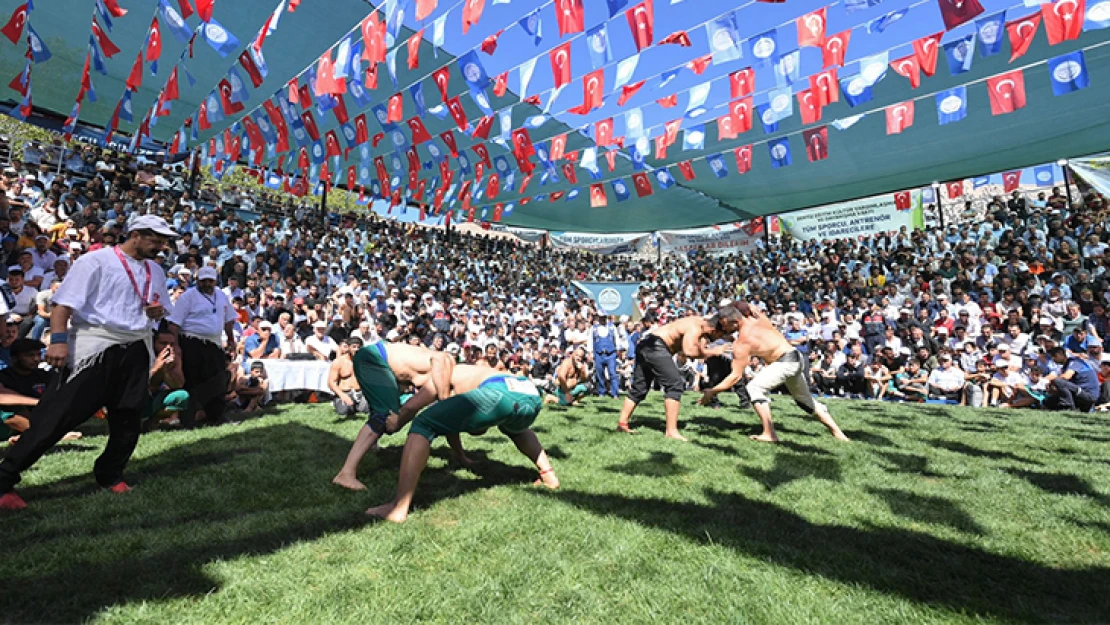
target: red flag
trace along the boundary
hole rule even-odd
[[[503,29],[485,38],[480,45],[480,49],[488,55],[492,55],[497,48],[499,36],[503,33]]]
[[[125,84],[127,88],[136,92],[141,85],[144,66],[143,54],[140,50],[134,63]]]
[[[1021,19],[1011,21],[1006,23],[1006,28],[1011,46],[1011,53],[1010,62],[1011,62],[1024,55],[1028,50],[1034,39],[1037,30],[1042,20],[1042,14],[1038,13]]]
[[[532,178],[532,174],[524,175],[519,192],[521,194],[525,193],[526,189],[528,186]],[[522,200],[522,204],[526,202],[527,198],[524,199],[526,200]]]
[[[355,119],[355,125],[356,137],[355,142],[357,146],[369,140],[368,128],[367,123],[367,119],[365,114],[360,114]]]
[[[653,188],[647,173],[635,173],[632,177],[637,194],[640,197],[645,197],[653,194]]]
[[[617,102],[618,106],[622,106],[643,87],[647,80],[643,80],[630,85],[623,85],[621,88],[622,92]]]
[[[743,174],[749,172],[751,168],[751,144],[739,147],[734,150],[734,154],[737,162],[737,170],[739,174]]]
[[[436,189],[433,198],[433,205],[434,211],[438,214],[442,207],[445,191],[446,190],[442,187]]]
[[[160,57],[162,49],[162,39],[159,22],[156,15],[152,21],[148,34],[146,56],[146,61],[157,61]]]
[[[839,94],[839,86],[837,75],[837,69],[834,67],[813,75],[809,76],[810,89],[817,101],[817,106],[822,107],[837,102]]]
[[[908,78],[912,88],[916,89],[920,84],[921,79],[920,72],[920,65],[915,54],[911,54],[891,62],[890,65],[895,72]]]
[[[120,49],[111,41],[100,27],[94,17],[92,24],[92,33],[104,55],[109,58],[120,52]],[[24,9],[27,5],[23,5]],[[13,14],[13,19],[16,17]]]
[[[30,87],[30,83],[29,81],[25,84],[21,82],[24,76],[24,72],[22,71],[9,83],[9,87],[23,96],[26,96]],[[84,91],[82,91],[82,98],[84,94]]]
[[[406,122],[412,134],[412,142],[417,145],[427,141],[431,140],[431,136],[422,121],[419,117],[413,117]]]
[[[827,7],[823,7],[796,19],[797,39],[799,47],[823,47],[826,40],[826,27]]]
[[[104,4],[112,17],[124,17],[128,12],[128,10],[121,8],[118,4],[118,0],[104,0]],[[185,17],[183,11],[183,16]]]
[[[491,129],[494,118],[493,116],[485,116],[478,120],[473,131],[472,136],[474,138],[488,139],[489,133]]]
[[[299,103],[302,109],[309,109],[312,104],[312,97],[308,90],[308,86],[304,84],[301,84],[298,89]]]
[[[826,125],[803,131],[802,135],[806,146],[807,155],[810,162],[813,162],[825,159],[828,155],[828,138]]]
[[[459,154],[456,141],[452,130],[450,129],[438,135],[448,147],[452,158],[458,158]]]
[[[484,10],[485,0],[465,0],[462,13],[462,28],[463,34],[467,34],[471,26],[477,23],[480,19]]]
[[[198,130],[201,131],[209,130],[211,127],[208,120],[207,105],[207,98],[200,103],[198,117]]]
[[[665,123],[665,132],[663,137],[665,140],[665,145],[668,146],[672,145],[676,142],[678,133],[681,126],[681,119],[677,119]]]
[[[252,150],[257,150],[266,144],[263,136],[256,124],[253,121],[250,116],[245,116],[242,121],[245,130],[249,137]]]
[[[753,94],[755,87],[755,75],[753,69],[749,67],[729,74],[730,84],[730,98],[737,98],[744,97]]]
[[[681,174],[686,181],[693,181],[696,177],[691,162],[688,160],[677,163]]]
[[[17,7],[9,19],[8,23],[0,30],[12,43],[17,45],[22,37],[23,30],[27,20],[27,4],[26,3]],[[106,49],[104,54],[108,55]]]
[[[583,77],[584,101],[581,106],[568,109],[568,112],[584,115],[595,108],[601,107],[603,103],[604,87],[604,68],[602,68],[590,73]]]
[[[364,45],[363,59],[369,61],[372,66],[385,60],[385,47],[384,38],[385,32],[379,28],[383,23],[379,19],[376,11],[373,11],[363,20],[360,26]]]
[[[911,208],[911,195],[909,191],[902,191],[894,194],[894,202],[897,210],[907,210]]]
[[[561,38],[567,34],[583,32],[584,28],[584,13],[582,0],[555,0],[555,10]]]
[[[432,79],[440,92],[444,102],[448,101],[448,92],[450,77],[449,66],[445,66],[436,70],[432,74]]]
[[[610,172],[614,172],[616,163],[615,159],[616,155],[616,151],[610,150],[605,152],[606,161],[609,168]]]
[[[493,91],[495,96],[499,97],[503,97],[507,91],[508,71],[506,71],[496,77]]]
[[[970,20],[983,13],[984,9],[978,0],[938,0],[938,2],[946,30],[950,30]]]
[[[326,155],[329,157],[341,156],[342,152],[337,135],[334,130],[329,130],[325,135],[325,141]]]
[[[384,137],[384,132],[379,132],[374,135],[371,140],[372,147],[376,148]]]
[[[513,130],[511,134],[514,154],[517,155],[518,160],[524,159],[535,154],[534,147],[529,134],[526,128],[518,128]]]
[[[659,41],[658,45],[676,44],[682,47],[690,47],[692,44],[687,32],[681,30],[670,34]]]
[[[1048,40],[1050,45],[1055,45],[1067,40],[1077,39],[1082,31],[1086,11],[1085,0],[1057,0],[1055,3],[1041,4],[1041,12],[1045,23]]]
[[[420,46],[425,29],[421,29],[409,38],[406,45],[408,57],[407,58],[407,65],[408,69],[417,69],[419,66],[419,54]]]
[[[177,67],[175,66],[168,79],[164,88],[164,98],[166,102],[176,100],[179,98],[179,87],[177,71]]]
[[[568,83],[571,79],[571,63],[570,40],[553,49],[549,53],[554,79],[556,89]]]
[[[491,175],[486,187],[486,199],[492,200],[496,198],[500,191],[500,177],[498,173],[494,172]]]
[[[577,177],[575,167],[573,163],[567,162],[562,164],[561,168],[565,178],[572,184],[577,184]]]
[[[384,191],[389,189],[390,181],[383,157],[379,156],[374,159],[376,172],[377,176],[381,182],[383,190]]]
[[[738,135],[738,131],[736,127],[736,121],[731,114],[721,115],[717,120],[718,128],[718,140],[729,139],[735,139]]]
[[[464,109],[457,96],[446,101],[449,113],[456,124],[460,131],[465,131],[468,125],[468,119]]]
[[[378,85],[378,67],[376,63],[372,63],[367,66],[365,73],[365,87],[367,91],[373,91],[377,89]]]
[[[607,206],[607,195],[603,184],[596,183],[590,185],[590,202],[592,208],[604,207]]]
[[[1023,73],[1020,69],[992,77],[987,79],[988,90],[992,114],[997,115],[1009,113],[1024,107],[1026,102]]]
[[[628,21],[635,44],[638,52],[652,45],[653,39],[653,25],[654,19],[653,0],[646,0],[626,12],[626,17]]]
[[[263,81],[263,78],[258,68],[250,54],[246,50],[239,55],[239,62],[247,73],[254,87],[256,88],[260,87]]]
[[[712,59],[712,53],[696,58],[688,62],[686,66],[696,75],[700,75],[704,73],[711,63]]]
[[[935,72],[940,44],[941,39],[944,33],[939,32],[932,35],[915,40],[912,44],[914,55],[917,61],[921,72],[926,76],[933,76]]]
[[[417,0],[416,3],[415,15],[417,20],[423,20],[433,12],[437,6],[439,0]]]
[[[478,143],[472,146],[472,149],[479,158],[481,162],[488,168],[492,168],[492,163],[490,157],[488,147],[484,144]]]
[[[611,117],[595,123],[595,129],[594,133],[595,143],[599,146],[607,146],[612,142],[613,120]]]
[[[952,182],[946,183],[946,188],[949,199],[955,199],[963,196],[963,181],[954,181]]]
[[[656,100],[658,105],[664,108],[674,108],[677,104],[677,94],[673,94],[664,98]]]
[[[198,15],[202,21],[207,22],[211,21],[215,0],[196,0],[196,7]]]
[[[852,31],[848,29],[827,38],[822,48],[823,63],[823,67],[836,66],[843,66]]]
[[[503,212],[503,204],[499,203],[494,205],[493,214],[493,222],[499,222],[502,216]]]
[[[891,106],[886,109],[886,129],[888,135],[895,134],[899,134],[914,124],[914,101],[913,99]]]
[[[550,160],[555,161],[559,160],[563,158],[567,141],[567,134],[565,133],[552,138],[551,147]]]
[[[387,104],[387,122],[401,122],[403,119],[403,97],[401,93],[397,93],[389,97]]]
[[[806,89],[796,93],[802,124],[811,124],[820,120],[822,116],[822,108],[817,97],[815,97],[811,89]]]
[[[750,96],[739,100],[735,100],[730,103],[729,111],[733,121],[734,127],[737,133],[744,133],[751,129],[753,121],[753,112],[752,97]]]
[[[1019,188],[1022,172],[1021,170],[1017,170],[1003,173],[1004,192],[1009,193],[1018,189]]]
[[[349,116],[345,102],[345,100],[342,95],[336,95],[336,105],[333,109],[333,113],[336,119],[339,124],[345,124],[349,121]]]
[[[320,136],[318,130],[318,128],[311,110],[306,110],[301,114],[301,118],[306,130],[313,141],[319,140]]]

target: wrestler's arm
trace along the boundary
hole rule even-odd
[[[702,399],[698,402],[704,405],[709,405],[716,394],[729,390],[739,382],[743,378],[745,369],[750,359],[750,350],[747,344],[737,339],[733,344],[733,355],[731,371],[727,377],[711,389],[704,391]]]
[[[437,399],[442,400],[449,398],[451,395],[451,381],[454,365],[454,361],[448,354],[436,352],[431,357],[431,366],[430,377]]]

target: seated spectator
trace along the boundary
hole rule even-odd
[[[966,398],[964,394],[965,382],[965,375],[961,370],[953,365],[951,354],[943,353],[938,357],[938,365],[928,376],[928,387],[929,397],[933,399],[940,399],[958,403],[964,406]]]
[[[369,412],[369,405],[360,388],[359,383],[354,374],[352,355],[364,346],[360,339],[352,337],[339,344],[336,357],[329,369],[328,386],[335,398],[332,403],[337,414],[343,417],[352,416],[356,414]]]
[[[878,360],[874,360],[865,367],[864,376],[867,383],[867,397],[878,400],[882,400],[887,390],[888,383],[892,378],[888,369]]]
[[[291,323],[282,326],[282,335],[280,341],[280,354],[282,359],[295,359],[305,355],[310,355],[304,341],[296,334],[296,327]]]
[[[850,398],[862,398],[868,389],[864,373],[864,368],[860,354],[855,351],[851,351],[847,354],[845,362],[837,369],[836,377],[838,389],[842,394],[846,392]]]
[[[257,326],[257,333],[247,336],[243,344],[243,364],[251,360],[262,359],[275,359],[281,357],[280,340],[273,335],[273,325],[266,321],[260,321]]]
[[[233,390],[229,393],[228,400],[239,409],[246,413],[257,412],[268,400],[269,390],[269,381],[263,363],[257,361],[251,363],[248,373],[244,375],[240,369],[236,368],[231,382]]]
[[[338,347],[333,339],[326,334],[328,325],[325,321],[319,320],[312,325],[313,334],[307,338],[304,342],[307,352],[313,356],[316,360],[329,361],[336,352]]]
[[[185,379],[182,364],[182,354],[175,335],[165,327],[156,334],[154,342],[155,359],[151,367],[149,385],[151,396],[151,404],[143,419],[149,419],[152,424],[163,423],[167,425],[179,425],[178,414],[189,406],[189,393],[183,389]]]
[[[969,371],[965,375],[965,383],[966,404],[972,407],[983,407],[987,401],[988,391],[988,385],[992,378],[991,363],[981,356],[966,368],[961,366],[962,370]]]
[[[1098,366],[1088,358],[1087,352],[1071,356],[1064,348],[1056,347],[1050,353],[1052,359],[1062,367],[1062,372],[1052,379],[1048,396],[1044,402],[1045,407],[1055,410],[1077,410],[1081,412],[1089,412],[1101,394],[1101,387],[1098,376]]]
[[[15,341],[10,345],[11,361],[10,366],[0,371],[0,440],[5,440],[13,444],[18,442],[19,435],[29,427],[32,410],[39,402],[47,388],[53,374],[41,368],[43,344],[38,341],[24,338]],[[82,437],[79,432],[70,432],[61,440],[74,440]]]

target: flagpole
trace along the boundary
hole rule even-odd
[[[330,184],[325,180],[323,186],[320,205],[321,221],[322,227],[326,230],[328,225],[327,218],[327,195]]]
[[[764,233],[764,238],[765,248],[768,253],[770,252],[770,231],[771,225],[770,216],[764,216],[762,219],[763,223]]]
[[[1068,159],[1061,159],[1056,162],[1062,169],[1065,182],[1065,194],[1069,213],[1073,213],[1074,211],[1072,198],[1070,189],[1071,185],[1071,177],[1069,173]]]
[[[191,198],[196,198],[197,195],[196,188],[200,172],[199,167],[200,157],[198,153],[199,151],[199,147],[193,150],[189,187],[190,187],[190,194]]]
[[[940,192],[941,186],[938,182],[933,182],[932,187],[934,191],[934,198],[938,216],[939,225],[942,233],[945,231],[945,225],[942,196]]]

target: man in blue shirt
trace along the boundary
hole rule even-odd
[[[617,374],[616,348],[616,330],[606,315],[600,315],[592,330],[591,336],[594,355],[595,379],[597,393],[600,397],[609,394],[614,398],[618,397],[619,391],[619,378]]]
[[[249,361],[257,359],[280,358],[280,340],[273,334],[273,327],[270,322],[263,320],[258,324],[256,333],[252,334],[245,339],[243,359],[244,368]]]
[[[1099,398],[1101,389],[1097,373],[1098,369],[1097,358],[1093,362],[1085,352],[1076,357],[1069,357],[1064,348],[1056,347],[1050,353],[1053,360],[1064,366],[1063,372],[1053,380],[1052,386],[1056,389],[1044,403],[1046,407],[1059,410],[1077,410],[1081,412],[1088,412]],[[1101,348],[1091,348],[1101,353]]]

